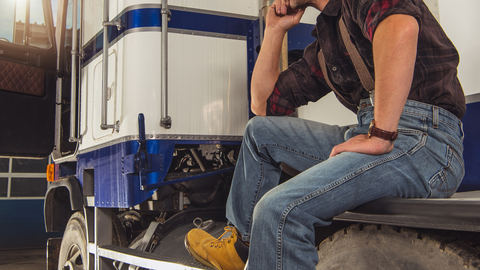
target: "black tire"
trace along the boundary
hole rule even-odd
[[[73,270],[86,270],[90,268],[86,267],[88,253],[87,249],[85,219],[82,212],[75,212],[70,218],[65,229],[63,237],[60,248],[58,266],[58,270],[66,269]]]
[[[384,225],[374,225],[356,224],[336,233],[322,242],[318,247],[319,262],[316,268],[324,270],[337,269],[347,270],[352,269],[385,269],[392,270],[397,269],[401,270],[416,269],[449,270],[462,269],[480,269],[480,251],[472,246],[480,244],[478,234],[414,229],[388,226]],[[474,244],[472,239],[476,239]]]
[[[87,247],[85,218],[82,212],[75,212],[70,218],[65,229],[60,248],[58,266],[58,270],[84,270],[93,269],[93,262],[89,263],[90,267],[86,267],[88,252]],[[124,229],[116,215],[112,213],[112,245],[125,247],[128,245]]]

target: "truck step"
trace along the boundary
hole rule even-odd
[[[149,269],[208,269],[197,262],[193,259],[178,258],[176,257],[155,254],[133,249],[109,245],[98,247],[98,253],[100,257],[109,259]]]

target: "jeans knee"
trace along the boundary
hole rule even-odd
[[[263,138],[269,134],[275,126],[271,124],[271,119],[268,118],[270,117],[258,117],[258,116],[249,120],[249,121],[246,126],[245,133],[245,137],[255,139],[255,142],[256,141]]]
[[[269,196],[268,191],[257,203],[254,209],[253,215],[253,219],[255,223],[266,225],[274,225],[273,222],[278,222],[278,219],[281,215],[284,210],[284,208],[281,203],[279,203],[277,196]]]
[[[253,131],[255,131],[265,126],[265,121],[268,121],[266,117],[252,117],[254,118],[250,119],[246,126],[246,133]]]

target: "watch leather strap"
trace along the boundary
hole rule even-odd
[[[372,120],[372,121],[370,124],[368,135],[369,138],[373,136],[376,137],[380,138],[385,140],[392,141],[392,142],[396,140],[398,136],[398,131],[391,132],[380,129],[375,126],[375,120]]]

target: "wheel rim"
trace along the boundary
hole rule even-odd
[[[66,261],[63,268],[65,270],[84,270],[84,263],[83,265],[84,260],[83,260],[81,248],[76,244],[72,244],[68,251]]]

